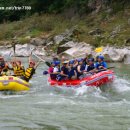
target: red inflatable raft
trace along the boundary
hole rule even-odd
[[[95,75],[91,75],[82,79],[72,80],[65,80],[61,81],[53,80],[50,78],[49,77],[48,81],[51,86],[62,86],[60,87],[64,86],[68,87],[73,86],[71,87],[76,86],[78,86],[82,84],[86,85],[87,86],[94,86],[98,87],[102,85],[106,84],[113,81],[114,79],[114,72],[111,70],[106,70],[108,71],[104,71],[94,74]]]

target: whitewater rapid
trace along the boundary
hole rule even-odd
[[[41,64],[36,73],[36,74],[31,81],[32,86],[30,91],[26,92],[18,92],[20,93],[14,92],[15,93],[9,92],[0,92],[0,130],[96,130],[130,130],[130,77],[130,66],[122,64],[110,64],[111,66],[114,65],[119,66],[114,69],[115,73],[115,78],[114,83],[103,86],[100,88],[90,87],[83,85],[77,88],[71,88],[61,87],[57,86],[56,88],[48,86],[47,81],[47,77],[42,75],[43,70],[47,68],[45,65]]]

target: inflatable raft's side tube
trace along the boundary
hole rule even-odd
[[[29,89],[30,84],[21,79],[18,78],[13,76],[3,76],[1,77],[0,78],[0,91],[6,90],[19,91],[26,91],[30,89],[30,87]]]
[[[114,72],[110,70],[106,70],[108,71],[103,71],[98,73],[84,78],[80,80],[76,79],[78,80],[65,80],[61,81],[51,80],[50,76],[48,80],[48,81],[51,86],[56,86],[54,85],[63,86],[77,86],[81,84],[85,84],[87,86],[95,86],[97,87],[102,85],[113,81],[114,79]]]

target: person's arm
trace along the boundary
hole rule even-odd
[[[86,63],[85,70],[86,72],[88,68],[88,65]]]
[[[75,68],[78,64],[77,60],[74,65]]]
[[[14,69],[10,67],[7,68],[12,71],[14,70]]]
[[[52,72],[54,73],[49,73],[52,74],[60,74],[60,72]]]
[[[105,61],[102,66],[99,66],[99,69],[103,69],[106,70],[107,69],[107,65]]]
[[[86,63],[85,69],[83,73],[85,73],[86,74],[88,70],[88,65]]]
[[[25,67],[23,65],[21,66],[24,71],[25,71]]]
[[[92,71],[93,73],[97,73],[99,71],[98,68],[98,63],[95,63],[94,66],[95,67]]]
[[[74,72],[74,74],[77,78],[77,73],[75,69]]]
[[[11,62],[16,62],[17,61],[16,54],[14,54],[14,56],[11,60]]]
[[[95,73],[95,68],[89,71],[87,72],[91,73]]]
[[[19,66],[17,61],[16,60],[16,65]]]
[[[80,69],[80,65],[79,67],[78,65],[77,70],[79,73],[83,73]]]
[[[68,75],[64,74],[64,68],[61,68],[61,70],[60,75],[68,77]]]
[[[7,66],[9,70],[13,70],[12,71],[14,70],[11,63],[9,62],[7,62],[8,66]]]

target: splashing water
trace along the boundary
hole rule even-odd
[[[119,93],[130,91],[130,81],[129,81],[125,79],[123,79],[116,77],[116,78],[113,83],[114,84],[112,84],[116,91]]]
[[[83,85],[77,88],[73,87],[51,87],[47,85],[47,77],[42,76],[42,71],[47,68],[43,64],[39,67],[36,74],[31,81],[32,86],[30,91],[21,93],[14,93],[6,92],[8,93],[2,92],[0,94],[0,114],[1,112],[0,119],[0,130],[85,130],[89,129],[93,130],[97,129],[98,130],[128,130],[130,127],[130,109],[129,111],[130,105],[130,81],[128,76],[124,76],[124,72],[129,75],[130,71],[130,66],[122,64],[113,64],[110,66],[116,65],[121,68],[115,68],[116,76],[115,81],[111,84],[106,85],[99,88],[94,87],[90,87]]]

